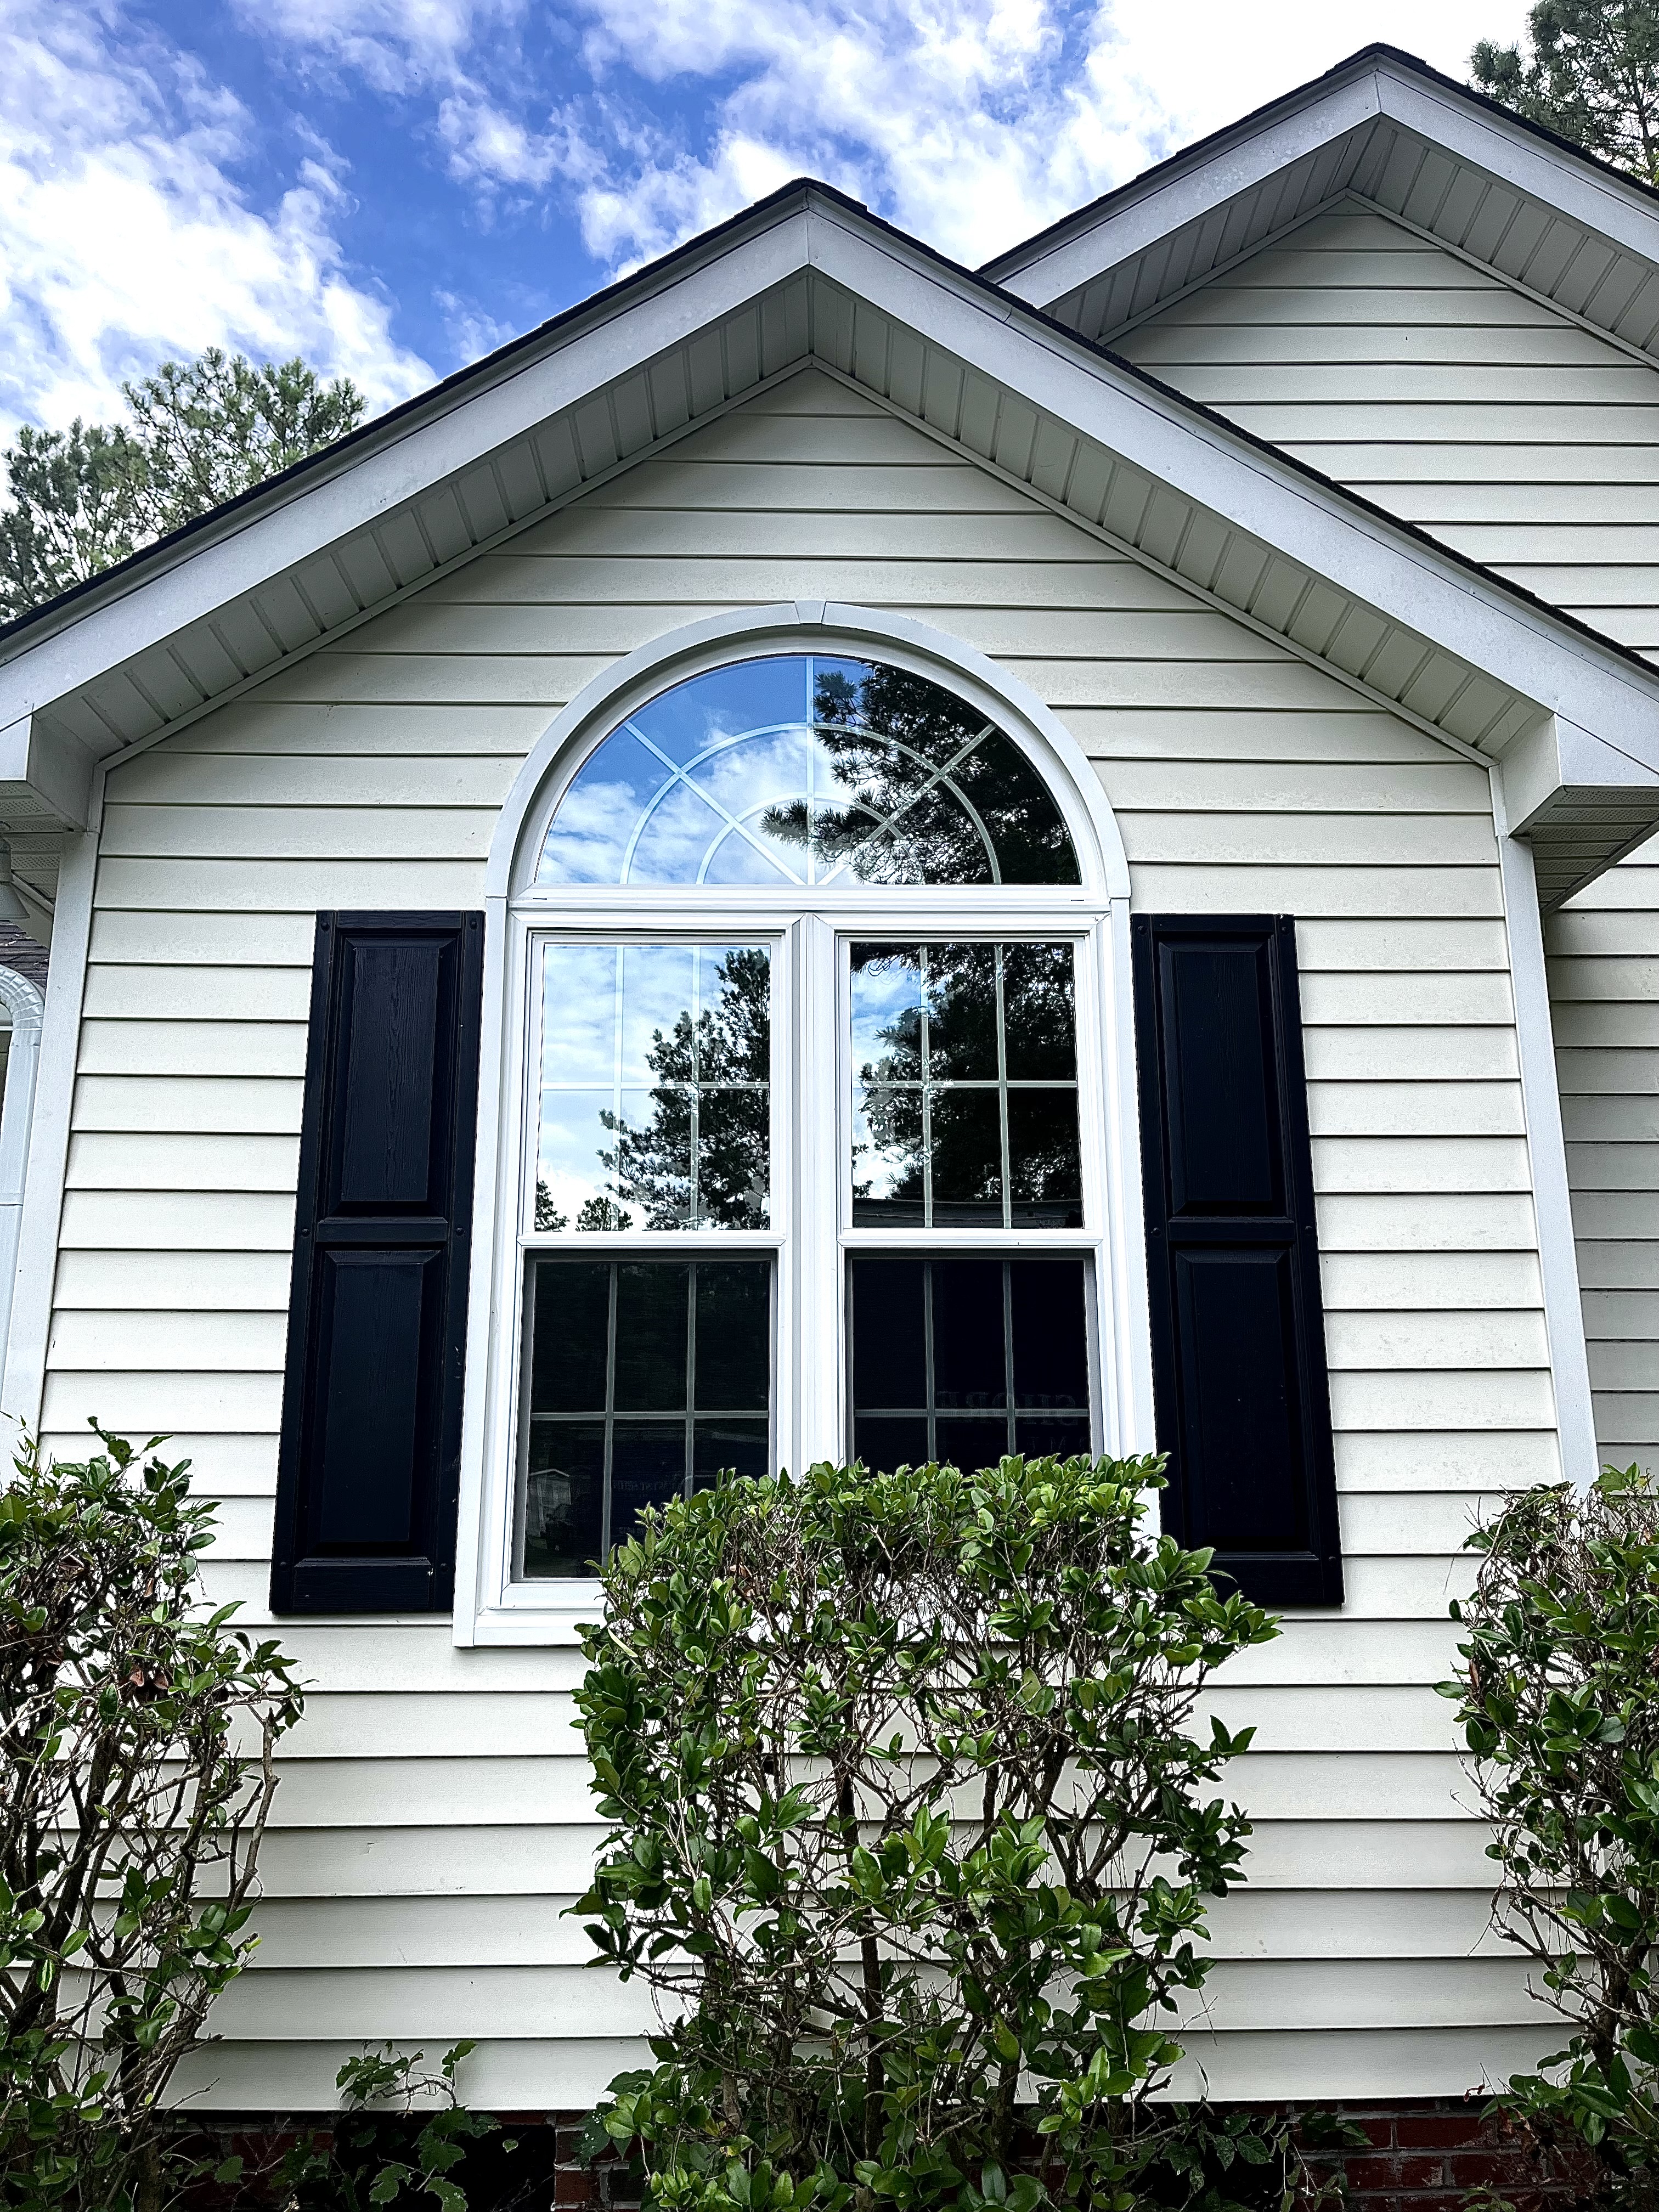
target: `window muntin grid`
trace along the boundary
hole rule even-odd
[[[770,1260],[617,1260],[538,1256],[526,1279],[526,1397],[515,1572],[525,1582],[580,1576],[632,1531],[636,1511],[708,1485],[722,1468],[757,1475],[771,1469],[773,1267]]]
[[[537,1231],[655,1230],[696,1231],[765,1228],[770,1218],[771,947],[765,944],[569,942],[549,939],[540,945],[541,1042],[537,1092],[538,1121],[532,1217]]]
[[[732,663],[672,687],[628,717],[584,762],[556,805],[538,861],[537,884],[817,885],[833,883],[1074,884],[1080,880],[1075,850],[1058,807],[1037,771],[1007,736],[959,698],[927,678],[885,663],[799,653]]]
[[[884,1468],[936,1459],[973,1471],[1010,1452],[1068,1456],[1090,1450],[1091,1432],[1085,1261],[1080,1255],[1035,1258],[912,1252],[859,1253],[847,1258],[848,1443],[852,1455]]]
[[[853,1072],[852,1218],[854,1225],[1067,1228],[1083,1225],[1078,1102],[1074,959],[1073,945],[1024,939],[957,944],[854,942],[849,948],[850,1060]]]

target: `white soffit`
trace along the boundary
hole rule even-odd
[[[1659,821],[1659,673],[1224,423],[1019,310],[1017,303],[818,187],[795,188],[416,409],[15,630],[0,653],[0,825],[47,780],[15,762],[58,765],[53,809],[74,823],[74,773],[183,725],[798,366],[821,362],[951,444],[1453,744],[1493,757],[1550,714],[1590,732],[1622,762],[1617,851],[1630,844],[1632,808]],[[1617,858],[1612,836],[1574,819],[1574,885]]]
[[[1193,149],[987,266],[986,275],[1099,343],[1348,195],[1360,198],[1633,348],[1659,357],[1659,198],[1539,133],[1410,58],[1370,49],[1319,80]]]

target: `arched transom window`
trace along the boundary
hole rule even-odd
[[[832,884],[1075,884],[1077,856],[1060,811],[1036,770],[1002,731],[934,681],[896,666],[836,656],[769,656],[697,676],[672,688],[629,716],[592,754],[563,794],[547,835],[536,880],[544,884],[827,885]]]
[[[1105,1445],[1100,1290],[1108,1214],[1101,1041],[1111,959],[1107,900],[1079,859],[1079,803],[1063,804],[1030,735],[937,673],[848,653],[761,653],[672,682],[612,721],[544,800],[513,904],[512,962],[522,1078],[502,1198],[509,1211],[499,1382],[513,1492],[494,1536],[501,1608],[581,1607],[592,1566],[645,1505],[741,1472],[852,1455],[886,1466],[936,1457],[977,1467],[1011,1451],[1081,1451]]]

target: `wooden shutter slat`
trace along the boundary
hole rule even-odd
[[[328,913],[318,915],[296,1207],[296,1222],[271,1583],[272,1609],[287,1613],[443,1611],[452,1604],[482,985],[483,916],[474,914]]]
[[[1340,1604],[1342,1581],[1293,923],[1288,916],[1141,916],[1133,921],[1136,1027],[1154,1383],[1159,1447],[1170,1455],[1164,1523],[1186,1544],[1214,1547],[1217,1567],[1256,1601],[1277,1606]]]

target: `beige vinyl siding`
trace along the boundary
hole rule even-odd
[[[170,1428],[225,1510],[210,1583],[263,1619],[313,908],[478,902],[493,817],[524,751],[578,685],[641,641],[712,611],[802,596],[909,611],[998,659],[1051,703],[1093,757],[1123,828],[1139,905],[1163,909],[1297,913],[1350,1603],[1343,1615],[1299,1620],[1217,1689],[1218,1709],[1262,1726],[1237,1786],[1257,1817],[1254,1889],[1221,1909],[1206,2064],[1217,2094],[1457,2092],[1536,2049],[1520,1978],[1483,1946],[1486,1869],[1435,1682],[1449,1667],[1459,1544],[1483,1497],[1558,1469],[1498,869],[1485,773],[819,373],[796,378],[111,775],[46,1406],[47,1429],[67,1444],[88,1410],[134,1429]],[[477,2036],[467,2094],[501,2106],[580,2106],[632,2057],[641,2002],[582,1971],[580,1938],[558,1912],[582,1883],[595,1832],[569,1706],[580,1659],[568,1650],[455,1650],[447,1621],[285,1623],[283,1634],[319,1687],[285,1768],[267,1866],[269,1948],[219,2016],[226,2040],[202,2065],[219,2106],[320,2101],[356,2039]]]
[[[1321,216],[1127,334],[1122,349],[1160,376],[1620,641],[1659,659],[1659,369],[1377,212],[1352,204]],[[1659,854],[1650,845],[1567,904],[1549,923],[1551,992],[1599,1449],[1604,1460],[1659,1462]]]
[[[1379,212],[1350,203],[1321,215],[1115,341],[1125,354],[1158,376],[1620,641],[1649,653],[1659,648],[1659,370],[1648,362]]]

